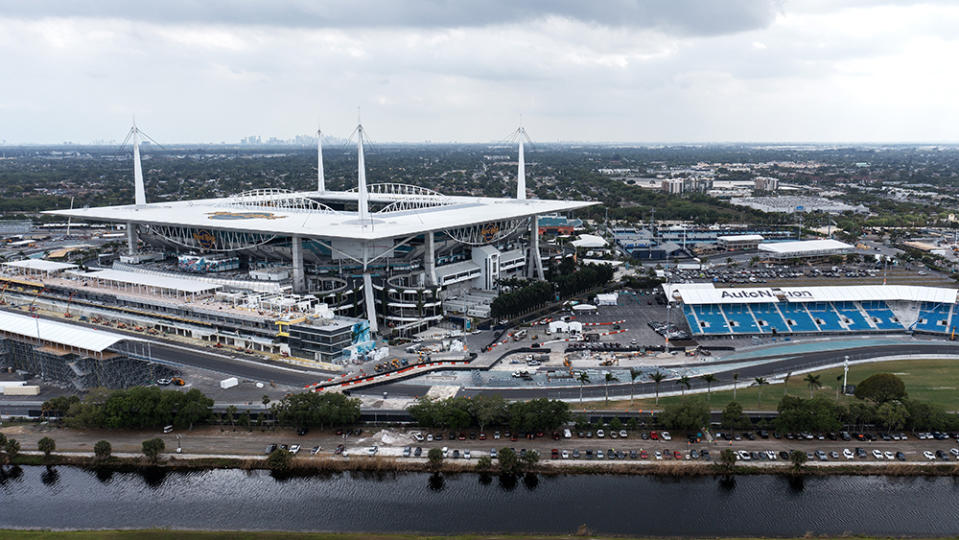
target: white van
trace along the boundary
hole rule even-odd
[[[564,438],[569,439],[573,436],[572,435],[571,432],[569,428],[565,428],[563,431],[563,434]]]
[[[174,429],[173,425],[168,425],[163,428],[163,433],[166,434],[172,433]]]

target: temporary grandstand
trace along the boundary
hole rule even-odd
[[[667,297],[680,304],[692,336],[821,334],[911,332],[954,335],[959,322],[956,289],[899,285],[756,288],[716,288],[711,284],[664,284]]]

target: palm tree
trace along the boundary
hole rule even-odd
[[[642,375],[642,371],[632,368],[628,371],[631,379],[630,396],[631,407],[634,404],[634,391],[635,381],[638,377]]]
[[[711,385],[718,380],[716,376],[712,374],[705,374],[700,377],[707,385],[707,402],[711,401],[710,400],[711,394]]]
[[[608,384],[612,381],[618,381],[619,379],[615,377],[612,373],[606,372],[604,377],[605,381],[605,399],[607,403],[609,398],[608,388]]]
[[[655,392],[656,396],[655,403],[658,405],[660,383],[666,378],[666,375],[659,371],[657,371],[649,375],[650,379],[655,382]]]
[[[783,396],[785,397],[787,395],[788,391],[788,382],[791,376],[792,372],[790,371],[785,375],[784,380],[784,392]]]
[[[767,379],[763,377],[756,377],[753,384],[757,386],[758,390],[757,405],[757,410],[761,405],[761,393],[763,385],[768,385],[769,383]]]
[[[736,401],[737,389],[737,384],[739,377],[739,376],[738,372],[732,373],[732,377],[734,385],[734,392],[733,401]]]
[[[804,378],[804,382],[806,382],[809,388],[810,396],[810,400],[813,396],[813,392],[814,388],[821,388],[822,384],[820,380],[820,375],[809,374]]]
[[[580,401],[582,407],[583,397],[583,385],[590,383],[590,377],[586,371],[582,371],[577,379],[581,383],[580,394]]]
[[[685,391],[690,388],[691,384],[689,376],[683,375],[675,383],[682,386],[682,397],[685,398]]]
[[[844,376],[843,374],[839,374],[836,379],[837,381],[837,389],[836,400],[838,401],[840,397],[840,390],[842,390],[842,381]]]

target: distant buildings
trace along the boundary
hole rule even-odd
[[[774,191],[778,190],[779,186],[779,179],[772,177],[767,177],[762,176],[754,178],[755,189],[758,191]]]
[[[816,212],[822,212],[835,214],[849,211],[859,213],[868,213],[868,208],[862,205],[853,206],[845,203],[820,197],[802,196],[769,196],[767,197],[743,197],[730,199],[731,204],[750,207],[764,212],[775,213]]]

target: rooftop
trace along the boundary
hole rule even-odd
[[[708,283],[662,285],[669,298],[675,298],[677,294],[682,302],[689,305],[712,304],[802,302],[881,301],[904,301],[945,303],[956,304],[959,290],[946,288],[903,285],[870,285],[848,286],[795,287],[717,288]]]
[[[96,279],[163,289],[174,290],[187,293],[199,293],[213,291],[221,287],[219,285],[197,280],[118,270],[105,269],[85,273],[78,271],[69,273],[80,278]]]
[[[137,340],[127,336],[96,329],[5,311],[0,311],[0,331],[88,351],[101,352],[121,341],[128,340]]]
[[[821,239],[819,240],[805,240],[778,242],[761,243],[758,247],[760,250],[779,254],[789,253],[818,252],[832,250],[840,250],[853,249],[853,246],[836,240],[828,239]]]
[[[399,202],[419,203],[425,201],[442,202],[442,205],[398,211],[371,213],[369,219],[361,223],[356,212],[307,210],[300,208],[237,206],[237,198],[225,198],[47,211],[43,213],[88,220],[155,225],[168,225],[290,236],[295,235],[312,238],[331,238],[365,240],[388,239],[490,222],[572,210],[598,204],[594,202],[553,200],[447,196],[411,196],[369,193],[370,202]],[[338,203],[350,203],[359,199],[356,192],[328,192],[284,193],[287,199],[302,201],[307,198]],[[261,198],[252,202],[265,205]]]
[[[65,270],[77,268],[77,265],[52,261],[41,259],[24,259],[24,260],[2,263],[4,267],[33,270],[43,272],[57,272]]]

